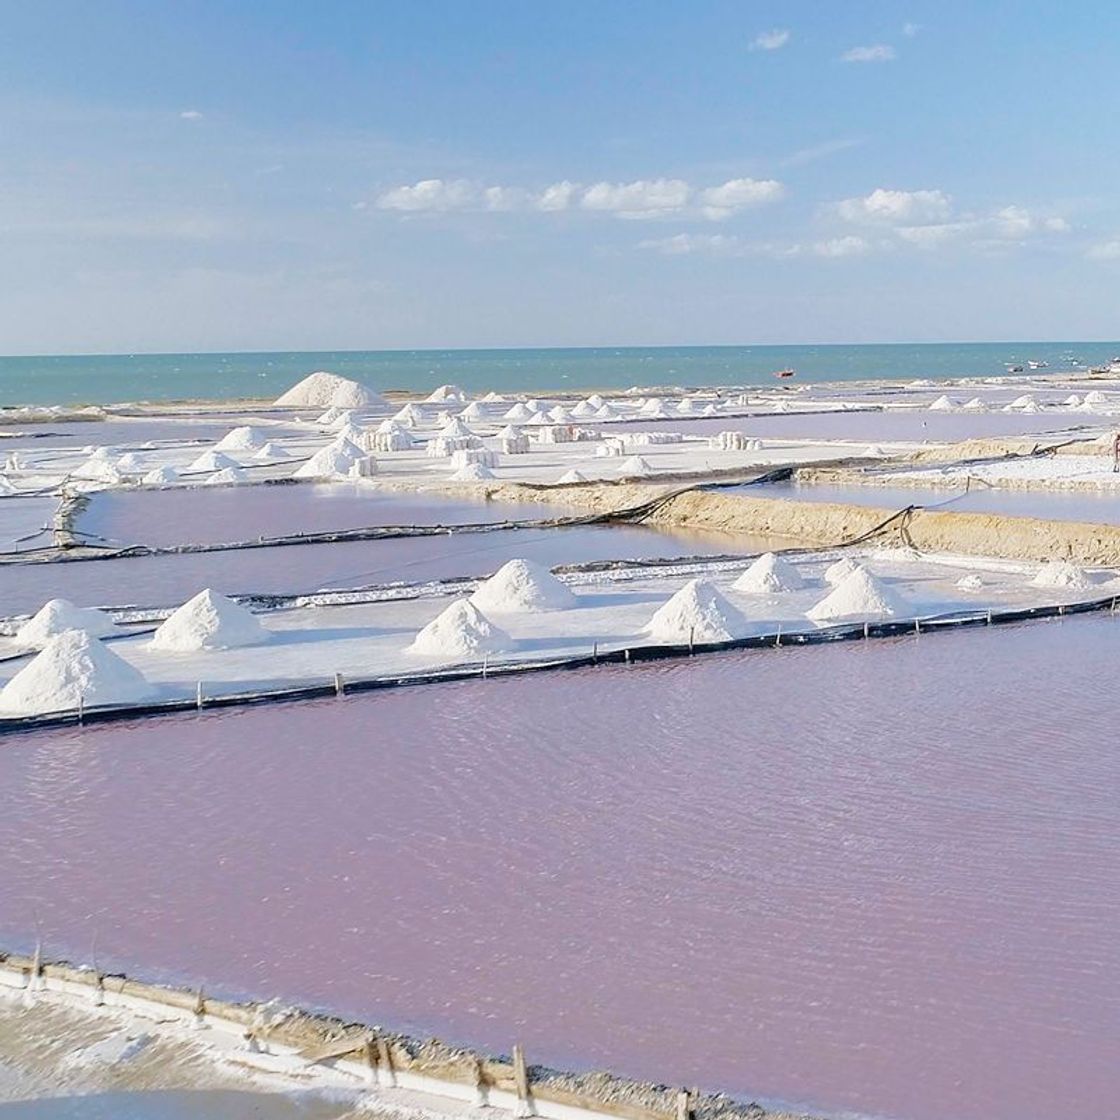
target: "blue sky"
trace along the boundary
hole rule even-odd
[[[1120,36],[1120,7],[1106,3],[883,3],[429,2],[69,2],[0,0],[0,353],[105,351],[1117,338],[1120,271],[1120,91],[1111,77]]]

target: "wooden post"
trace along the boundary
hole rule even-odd
[[[196,687],[196,706],[198,710],[201,710],[203,706],[203,695],[202,682],[198,681]]]
[[[676,1105],[675,1120],[691,1120],[690,1094],[687,1089],[682,1089],[677,1092]]]
[[[865,640],[869,639],[870,633],[869,622],[865,621],[863,628],[863,635]]]
[[[475,1083],[475,1098],[474,1103],[475,1107],[484,1108],[489,1106],[489,1097],[488,1086],[484,1075],[483,1060],[476,1055],[473,1059]]]
[[[196,1029],[200,1029],[204,1026],[205,1012],[205,1001],[203,989],[200,986],[197,990],[193,1012],[194,1020],[194,1025]]]
[[[396,1087],[396,1078],[393,1066],[391,1053],[387,1042],[382,1036],[378,1035],[376,1041],[378,1064],[378,1082],[382,1087],[391,1088]]]
[[[486,680],[488,668],[488,655],[484,653],[483,657],[482,668],[482,678]]]
[[[694,652],[694,641],[695,627],[690,627],[688,645],[690,657]]]
[[[775,638],[775,648],[780,648],[781,644],[781,626],[779,623],[777,630]]]
[[[992,612],[990,608],[987,611],[987,625],[991,626],[992,622]]]
[[[43,972],[42,949],[42,939],[37,939],[30,973],[27,986],[29,991],[37,991],[42,985]]]
[[[597,664],[598,656],[598,646],[596,641],[593,644],[592,656],[594,664]]]
[[[626,664],[629,664],[631,661],[631,657],[630,650],[626,649],[624,652],[624,659]]]
[[[367,1079],[375,1085],[378,1081],[378,1059],[376,1042],[374,1036],[370,1036],[365,1042],[363,1048],[363,1054],[367,1069]]]
[[[914,623],[915,629],[915,634],[920,636],[920,620],[916,618]]]
[[[518,1043],[513,1046],[513,1062],[515,1083],[518,1101],[514,1114],[519,1117],[529,1117],[534,1115],[534,1110],[530,1087],[527,1067],[523,1047]]]
[[[340,697],[344,695],[344,685],[343,678],[341,673],[336,672],[334,675],[334,685],[336,696]]]
[[[84,725],[84,694],[80,693],[78,699],[77,714],[77,718],[79,726]]]

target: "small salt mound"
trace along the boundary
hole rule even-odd
[[[262,447],[268,442],[267,437],[261,430],[252,426],[241,426],[233,429],[218,442],[215,446],[217,450],[254,451]]]
[[[548,426],[551,422],[545,412],[537,410],[531,413],[525,422],[527,425],[542,426]]]
[[[446,384],[438,387],[425,399],[426,403],[466,402],[467,396],[463,389],[453,384]]]
[[[115,464],[116,468],[122,475],[135,476],[142,475],[148,469],[143,457],[134,452],[130,452],[120,457]]]
[[[0,692],[0,709],[23,714],[35,714],[75,709],[80,706],[121,705],[140,703],[151,698],[154,691],[142,674],[84,630],[68,630],[51,638],[44,647]]]
[[[483,403],[505,403],[506,399],[504,396],[492,390],[485,394],[482,398],[480,398]]]
[[[571,411],[571,415],[575,418],[582,419],[591,418],[595,416],[598,408],[588,400],[582,400],[575,405]]]
[[[362,449],[344,437],[340,437],[314,454],[309,460],[297,469],[294,476],[300,478],[332,478],[348,474],[351,466],[359,460],[365,458],[366,454]]]
[[[800,590],[804,583],[796,567],[782,557],[772,553],[767,553],[758,557],[738,578],[732,585],[733,590],[751,593],[769,594]]]
[[[987,406],[981,398],[973,397],[962,406],[964,411],[977,412],[987,412]]]
[[[440,658],[472,658],[505,651],[513,647],[513,642],[509,635],[491,622],[468,599],[459,599],[454,602],[420,631],[408,649],[411,653]]]
[[[274,401],[277,406],[316,407],[360,408],[384,404],[384,399],[372,389],[360,383],[326,371],[317,371],[307,376]]]
[[[316,420],[315,423],[320,426],[328,427],[342,414],[343,410],[333,406],[324,411]]]
[[[958,407],[957,402],[946,395],[941,395],[929,405],[929,410],[938,411],[951,411]]]
[[[116,483],[122,481],[122,476],[113,463],[95,453],[71,472],[75,478],[92,481],[110,483]]]
[[[156,630],[149,644],[152,649],[177,652],[228,649],[257,645],[268,641],[271,635],[253,614],[230,599],[210,589],[205,589],[177,609]]]
[[[244,470],[237,466],[225,468],[211,475],[204,480],[206,485],[231,485],[244,482],[247,476]]]
[[[855,571],[860,570],[860,565],[846,557],[837,561],[825,570],[824,579],[827,584],[834,587]]]
[[[533,414],[534,410],[530,409],[522,402],[518,402],[503,414],[503,419],[511,421],[527,421]]]
[[[494,472],[484,464],[476,462],[472,462],[464,465],[452,473],[449,477],[449,481],[477,481],[495,479]]]
[[[172,465],[164,465],[152,469],[145,474],[140,481],[146,485],[153,485],[160,486],[173,484],[179,480],[179,473]]]
[[[746,628],[746,619],[714,586],[704,580],[694,579],[688,582],[654,613],[646,627],[646,632],[656,640],[670,643],[727,641],[742,635]]]
[[[865,569],[857,568],[838,583],[827,596],[806,612],[808,617],[815,621],[831,621],[853,618],[873,618],[908,614],[910,608],[906,601]]]
[[[420,425],[424,422],[425,418],[423,411],[415,404],[410,403],[405,405],[393,415],[392,419],[408,427],[415,427]]]
[[[863,453],[865,457],[878,458],[882,458],[886,456],[886,453],[882,447],[873,444],[866,447]]]
[[[955,585],[958,589],[966,591],[977,591],[982,589],[984,585],[983,581],[979,575],[973,574],[969,574],[960,578]]]
[[[578,601],[575,595],[545,567],[529,560],[517,559],[508,562],[493,575],[479,586],[470,598],[470,603],[481,610],[499,614],[526,611],[560,610],[575,606]]]
[[[355,424],[355,415],[353,410],[339,410],[331,409],[335,414],[331,420],[327,422],[327,426],[333,431],[337,432],[342,431]]]
[[[618,412],[611,405],[604,403],[595,411],[594,418],[601,421],[610,421],[618,418]]]
[[[459,413],[459,419],[469,422],[484,421],[487,417],[487,411],[480,403],[474,402],[468,406]]]
[[[1095,586],[1096,582],[1090,574],[1068,560],[1062,559],[1044,564],[1031,582],[1033,586],[1077,590],[1085,590]]]
[[[443,426],[438,433],[440,437],[447,439],[455,439],[468,438],[474,435],[474,432],[464,423],[456,417]]]
[[[587,482],[588,480],[586,476],[576,469],[573,469],[566,472],[557,480],[557,484],[563,485]]]
[[[556,405],[548,411],[547,415],[554,423],[561,424],[565,424],[570,422],[573,415],[560,405]]]
[[[282,446],[275,442],[269,441],[258,450],[253,457],[258,460],[277,460],[290,458],[289,452]]]
[[[1106,404],[1108,401],[1106,394],[1098,390],[1092,390],[1085,394],[1083,402],[1086,405],[1099,405]]]
[[[36,614],[21,626],[14,638],[23,647],[42,649],[50,639],[69,630],[82,630],[94,637],[104,637],[116,631],[112,618],[97,609],[79,607],[66,599],[56,598],[45,603]]]
[[[1077,408],[1081,406],[1082,402],[1080,397],[1076,394],[1071,394],[1062,402],[1070,408]]]
[[[200,455],[188,466],[187,470],[194,472],[212,472],[240,466],[236,460],[220,451],[210,449]]]
[[[587,398],[587,403],[597,409],[602,408],[605,403],[604,398],[598,394],[593,394]]]
[[[336,440],[341,439],[345,439],[357,446],[361,446],[367,433],[361,426],[353,423],[349,423],[339,428],[334,429],[336,432]]]
[[[646,460],[639,456],[630,456],[620,465],[618,473],[623,478],[637,478],[646,477],[654,473],[652,468]]]

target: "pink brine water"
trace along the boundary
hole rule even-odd
[[[691,661],[491,681],[4,740],[0,745],[0,834],[6,866],[0,889],[0,934],[27,947],[39,920],[49,953],[85,958],[96,935],[100,963],[229,992],[278,997],[502,1051],[521,1040],[533,1061],[612,1068],[634,1076],[907,1120],[1023,1120],[1053,1116],[1089,1120],[1115,1114],[1120,1079],[1120,761],[1112,709],[1092,682],[1113,663],[1118,624],[1103,618],[855,645],[703,657]]]

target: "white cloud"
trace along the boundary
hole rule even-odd
[[[1071,227],[1067,220],[1059,216],[1044,218],[1043,225],[1046,231],[1062,233],[1069,232]]]
[[[846,199],[836,204],[837,211],[844,220],[856,223],[896,224],[923,224],[947,218],[951,207],[951,197],[941,190],[927,190],[907,191],[878,188],[866,196]]]
[[[189,109],[181,112],[179,115],[181,119],[191,121],[197,121],[203,119],[204,115],[202,112],[194,109]]]
[[[815,242],[812,248],[815,254],[823,257],[836,258],[866,254],[872,247],[862,237],[851,235]]]
[[[848,63],[869,63],[890,61],[896,59],[896,52],[892,46],[885,44],[876,44],[867,46],[858,46],[850,49],[841,56],[841,60]]]
[[[751,42],[749,50],[775,51],[783,47],[790,41],[791,35],[789,29],[774,29],[760,34]]]
[[[541,193],[536,202],[537,209],[548,212],[565,210],[572,205],[578,190],[577,185],[569,181],[565,180],[549,186]]]
[[[515,187],[492,186],[484,189],[482,193],[485,209],[492,211],[510,211],[523,208],[527,202],[527,192]]]
[[[719,186],[708,188],[700,192],[699,199],[703,215],[711,220],[723,220],[744,208],[780,199],[784,193],[784,186],[776,180],[757,180],[749,178],[741,178],[728,181]]]
[[[689,183],[679,179],[658,179],[654,180],[640,180],[629,183],[617,183],[599,182],[589,187],[583,192],[580,202],[582,209],[611,212],[622,218],[645,219],[658,217],[682,210],[688,203],[691,193]]]
[[[377,199],[377,206],[382,209],[411,212],[463,210],[479,203],[479,196],[475,186],[464,180],[424,179],[411,186],[401,186],[387,191]]]
[[[895,232],[899,238],[920,248],[931,249],[976,228],[976,223],[969,221],[933,223],[927,225],[901,226],[896,228]]]
[[[738,239],[725,235],[715,235],[681,233],[665,238],[642,240],[637,248],[654,251],[667,255],[685,255],[697,253],[722,254],[733,254],[741,247]]]
[[[1115,260],[1120,259],[1120,239],[1115,239],[1106,242],[1100,243],[1089,248],[1086,253],[1087,258],[1097,260]]]
[[[902,33],[906,38],[913,38],[917,36],[921,29],[921,25],[913,22],[907,22],[903,24]]]

